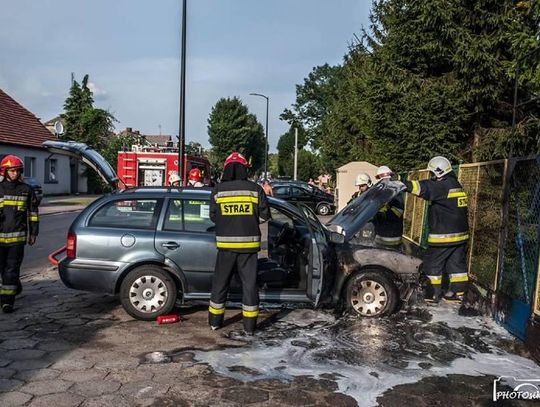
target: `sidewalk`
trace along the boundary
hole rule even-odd
[[[85,208],[89,204],[102,195],[67,195],[65,196],[54,196],[44,197],[39,207],[39,211],[40,215],[44,215],[69,212],[79,211]]]

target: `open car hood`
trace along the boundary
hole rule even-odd
[[[114,170],[108,162],[96,151],[85,144],[71,141],[58,141],[50,140],[44,142],[43,145],[49,152],[57,154],[67,155],[78,159],[96,171],[102,178],[106,182],[115,190],[118,188],[118,184],[119,178]]]
[[[355,199],[339,212],[327,223],[327,227],[332,230],[342,233],[347,241],[356,235],[365,225],[369,221],[375,216],[380,208],[390,201],[400,193],[406,189],[404,183],[393,181],[381,181],[373,186],[367,191]]]

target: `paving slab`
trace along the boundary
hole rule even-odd
[[[32,399],[32,395],[15,391],[9,391],[11,392],[0,393],[0,405],[3,407],[8,407],[23,406]]]

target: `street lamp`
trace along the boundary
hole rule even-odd
[[[266,117],[265,138],[265,145],[264,166],[264,177],[266,180],[267,176],[267,169],[268,147],[268,121],[269,101],[269,97],[265,95],[257,93],[249,93],[251,94],[249,95],[262,97],[266,99]]]

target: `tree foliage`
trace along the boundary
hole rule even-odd
[[[316,140],[325,168],[330,171],[351,160],[365,160],[378,164],[388,164],[396,170],[424,167],[427,160],[434,155],[444,155],[455,161],[476,161],[537,153],[540,147],[540,131],[539,124],[540,100],[534,98],[540,93],[540,1],[483,0],[472,2],[457,0],[375,0],[371,12],[371,29],[351,44],[342,65],[334,70],[330,93],[327,87],[320,89],[305,84],[317,83],[315,69],[297,89],[297,99],[291,110],[284,111],[283,118],[300,118],[318,133]],[[515,131],[512,127],[514,88],[516,76],[518,85],[518,97]]]
[[[111,149],[119,143],[122,144],[114,134],[114,123],[116,120],[112,114],[106,110],[93,107],[93,94],[88,86],[89,76],[85,75],[80,85],[75,79],[72,82],[69,95],[64,104],[64,113],[60,116],[65,119],[65,132],[62,136],[62,140],[71,140],[84,143],[91,147],[103,155],[114,166],[116,166],[116,153],[112,154]],[[88,191],[93,192],[101,190],[103,186],[98,176],[91,171],[88,171]]]
[[[321,167],[319,156],[310,151],[304,149],[308,141],[308,133],[295,121],[288,131],[281,136],[278,142],[277,168],[279,175],[292,177],[294,174],[294,149],[295,129],[298,128],[298,175],[298,179],[303,180],[307,180],[310,178],[315,178],[320,175]]]
[[[222,98],[213,107],[208,120],[208,127],[209,141],[212,147],[211,159],[216,165],[221,165],[225,159],[231,152],[236,151],[240,152],[245,155],[247,159],[251,161],[252,169],[256,171],[262,168],[264,162],[265,146],[265,135],[263,127],[257,120],[256,116],[248,112],[248,107],[244,105],[238,97],[232,98]]]

